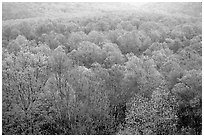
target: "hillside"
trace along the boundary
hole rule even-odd
[[[201,17],[202,15],[202,3],[196,2],[198,3],[194,2],[185,2],[181,3],[175,2],[165,2],[161,3],[163,2],[158,3],[160,2],[156,2],[154,3],[147,3],[141,6],[143,7],[140,8],[147,9],[153,11],[168,12],[166,13],[177,14],[182,14],[186,15],[193,16]]]
[[[106,13],[116,12],[131,11],[147,11],[153,12],[151,11],[165,12],[173,14],[183,14],[193,16],[201,16],[202,12],[202,10],[201,3],[155,3],[102,3],[104,2],[98,3],[65,3],[62,2],[58,3],[47,2],[41,3],[10,3],[3,2],[2,7],[2,16],[3,20],[16,19],[34,18],[37,17],[68,17],[72,16],[76,17],[77,16],[91,16],[102,15]]]
[[[41,3],[6,3],[4,2],[2,6],[2,16],[3,20],[16,19],[34,18],[37,17],[64,17],[77,16],[102,15],[103,13],[115,11],[118,12],[130,10],[135,8],[135,7],[127,3],[62,3],[64,2],[56,3],[47,2]]]
[[[3,3],[2,40],[2,135],[9,135],[202,135],[202,20],[200,3]]]

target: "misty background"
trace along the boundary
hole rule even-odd
[[[4,22],[4,20],[17,19],[34,18],[38,17],[57,18],[61,17],[65,18],[78,17],[90,17],[113,13],[114,15],[114,12],[120,13],[120,12],[125,14],[125,12],[156,12],[165,14],[177,14],[181,16],[191,16],[202,17],[202,3],[188,2],[189,3],[182,2],[184,3],[176,3],[162,2],[164,3],[159,2],[147,3],[148,2],[142,3],[114,3],[110,2],[106,3],[105,2],[91,3],[87,2],[87,3],[82,2],[78,3],[68,2],[69,3],[59,2],[61,3],[54,2],[32,3],[26,2],[28,3],[11,3],[3,2],[2,7],[2,18]]]

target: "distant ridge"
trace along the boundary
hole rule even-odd
[[[156,2],[154,3],[147,3],[143,5],[142,6],[141,8],[155,11],[159,11],[159,10],[174,14],[175,13],[185,14],[191,16],[198,16],[196,17],[202,16],[202,3],[200,2]]]

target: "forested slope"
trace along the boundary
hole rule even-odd
[[[26,3],[19,4],[15,3],[3,4],[3,15],[2,32],[2,134],[33,134],[60,135],[67,134],[87,135],[98,134],[102,135],[111,134],[138,134],[140,135],[155,134],[159,135],[202,134],[202,19],[199,11],[193,16],[185,13],[157,12],[149,12],[146,10],[139,10],[132,5],[129,10],[119,3],[114,4],[100,3],[74,3],[69,5],[81,5],[79,9],[84,9],[81,14],[75,7],[71,10],[73,14],[68,15],[68,8],[62,8],[64,4],[54,3],[33,3],[28,5],[39,5],[53,9],[49,12],[44,10],[35,12],[30,8],[22,8]],[[13,7],[19,10],[18,17],[12,11]],[[21,10],[28,10],[25,15],[20,16]],[[96,11],[92,17],[85,13]],[[190,6],[198,6],[200,3],[191,3]],[[91,4],[93,9],[89,10]]]

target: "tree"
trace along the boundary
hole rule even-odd
[[[60,94],[62,94],[61,88],[62,84],[62,81],[64,74],[67,70],[68,69],[72,67],[73,67],[71,60],[69,59],[65,53],[65,52],[62,47],[63,46],[58,46],[60,47],[56,48],[52,54],[49,59],[49,63],[51,68],[51,70],[54,74],[54,76],[57,82],[57,86]]]
[[[71,33],[68,39],[68,45],[67,43],[66,47],[68,51],[69,52],[73,50],[73,49],[77,49],[79,44],[80,43],[87,40],[87,35],[83,32],[75,32]]]
[[[110,132],[111,130],[111,120],[109,116],[109,103],[108,94],[105,86],[104,85],[107,73],[103,68],[95,64],[91,69],[87,69],[86,67],[82,67],[80,66],[72,70],[68,73],[67,74],[67,79],[75,92],[75,99],[76,97],[75,107],[72,109],[73,111],[71,118],[72,118],[71,127],[75,134],[106,134]]]
[[[179,78],[180,78],[184,75],[184,71],[178,63],[179,62],[177,62],[173,60],[170,59],[166,61],[161,67],[161,72],[165,78],[168,84],[170,90],[171,89],[172,89],[175,84],[179,82]]]
[[[29,41],[23,36],[19,35],[15,40],[13,40],[10,42],[9,43],[7,47],[7,48],[9,52],[10,53],[14,53],[16,56],[19,51],[24,51],[28,50]]]
[[[127,71],[125,72],[124,83],[125,83],[124,88],[128,93],[129,91],[129,95],[139,93],[146,97],[150,98],[152,91],[153,90],[159,86],[159,84],[164,82],[163,76],[159,73],[153,60],[148,58],[148,57],[139,58],[135,56],[133,56],[129,58],[129,59],[126,63],[126,69]]]
[[[32,47],[31,50],[31,52],[36,53],[34,54],[40,53],[48,57],[49,56],[51,55],[52,51],[47,44],[39,43],[36,47]]]
[[[95,31],[91,31],[88,35],[88,42],[89,40],[92,44],[93,43],[97,45],[101,45],[105,40],[103,33],[102,33]]]
[[[139,40],[138,33],[136,32],[128,32],[117,38],[119,48],[123,54],[126,54],[131,52],[137,55],[138,54],[140,53],[139,49],[142,45],[141,41]]]
[[[175,53],[180,49],[184,47],[184,46],[180,39],[176,38],[175,40],[169,39],[164,40],[167,42],[169,49],[173,51]]]
[[[34,33],[34,29],[31,27],[33,27],[35,23],[30,21],[28,22],[24,22],[26,21],[22,22],[18,25],[19,30],[21,33],[21,35],[25,36],[28,40],[32,40],[36,38]]]
[[[95,62],[102,63],[103,58],[102,53],[103,55],[101,48],[95,44],[87,41],[80,43],[79,48],[77,50],[73,50],[70,54],[71,58],[77,62],[78,63],[82,65],[84,65],[89,68],[90,66],[91,68],[91,64],[93,64]]]
[[[183,37],[185,36],[183,32],[181,31],[176,27],[170,32],[170,35],[171,39],[176,39],[177,38],[181,40],[182,42],[185,38]]]
[[[130,23],[138,29],[141,24],[141,21],[140,20],[136,18],[132,18],[130,22],[132,22]]]
[[[102,19],[97,22],[95,28],[96,26],[95,30],[98,31],[108,31],[110,27],[108,22],[104,19]]]
[[[107,35],[107,39],[111,41],[111,43],[119,44],[119,41],[117,40],[121,35],[122,37],[122,35],[124,32],[124,30],[121,30],[118,29],[114,30],[109,30],[108,34]]]
[[[52,20],[47,20],[49,19],[42,21],[44,20],[38,20],[37,26],[35,28],[35,33],[37,37],[38,40],[42,35],[43,34],[47,34],[51,32],[54,28],[54,26],[51,21]]]
[[[115,44],[109,43],[107,43],[103,45],[102,49],[105,55],[106,59],[105,58],[104,62],[107,67],[110,67],[115,64],[122,64],[124,61],[124,57],[121,52],[117,45]]]
[[[176,116],[176,112],[177,106],[175,98],[170,93],[164,86],[160,86],[162,87],[158,87],[155,91],[154,89],[151,99],[148,99],[144,97],[139,94],[137,94],[129,101],[127,105],[129,109],[128,108],[126,120],[127,122],[127,127],[131,129],[130,131],[134,134],[148,135],[148,134],[152,135],[157,134],[155,135],[176,134],[176,120],[177,120]]]
[[[185,48],[179,52],[179,58],[178,56],[180,66],[185,69],[188,70],[196,69],[197,70],[201,69],[202,60],[199,54],[195,51],[188,47]]]
[[[176,84],[172,90],[172,91],[177,97],[177,99],[179,104],[178,113],[177,111],[178,118],[177,127],[181,134],[201,134],[201,130],[202,124],[201,122],[202,116],[201,112],[202,108],[202,100],[201,95],[202,97],[201,71],[194,70],[190,70],[180,79],[180,83]]]
[[[201,35],[197,36],[192,39],[191,39],[189,48],[190,48],[195,51],[201,56],[202,56],[202,41],[200,36]]]
[[[73,116],[76,99],[75,91],[70,83],[69,83],[67,75],[74,67],[71,60],[68,58],[62,46],[58,46],[52,53],[49,58],[48,61],[50,70],[50,74],[48,79],[44,87],[45,91],[45,92],[41,94],[41,102],[42,104],[41,109],[47,113],[45,117],[46,122],[41,125],[41,129],[43,130],[43,129],[47,124],[49,125],[53,123],[54,120],[56,124],[60,126],[59,130],[63,133],[66,134],[68,133],[67,128],[70,128],[71,124],[67,124],[71,121],[71,117]],[[55,129],[56,131],[54,132],[59,132]],[[44,130],[48,130],[50,129],[46,129]]]
[[[86,25],[85,29],[85,33],[88,34],[92,31],[93,31],[96,25],[94,22],[90,22]]]
[[[66,47],[67,41],[64,35],[62,34],[58,34],[53,31],[52,31],[48,34],[43,34],[42,37],[42,42],[46,42],[44,43],[46,44],[51,48],[49,49],[54,49],[58,47],[60,45],[65,45]]]
[[[152,43],[152,45],[144,52],[144,56],[145,55],[151,56],[153,52],[153,51],[157,51],[163,49],[165,53],[167,56],[172,54],[172,51],[169,49],[167,44],[165,43],[161,43],[156,42]]]
[[[66,33],[78,32],[77,31],[79,30],[80,26],[77,24],[73,22],[69,22],[68,24],[67,22],[65,29],[66,27]]]
[[[111,118],[113,119],[115,128],[117,128],[117,126],[122,125],[120,124],[124,125],[125,121],[126,103],[131,95],[130,93],[123,89],[124,84],[124,75],[125,67],[120,65],[116,65],[118,64],[114,65],[109,69],[108,68],[109,76],[107,82],[107,89],[109,92],[108,96],[110,103],[110,113],[112,117]]]
[[[139,34],[139,38],[142,43],[142,46],[140,47],[140,51],[143,52],[148,48],[151,46],[152,42],[151,38],[143,31],[139,31],[138,34]]]
[[[14,59],[13,57],[13,63],[11,63],[9,69],[4,69],[3,82],[4,80],[3,93],[3,98],[5,99],[3,102],[7,100],[8,102],[3,105],[4,111],[3,117],[4,121],[4,132],[8,133],[9,128],[14,128],[14,130],[9,133],[12,134],[36,134],[38,130],[38,125],[34,122],[39,115],[38,109],[39,101],[39,96],[43,91],[44,86],[48,78],[49,72],[47,68],[47,59],[39,54],[35,55],[30,53],[29,52],[25,53],[21,51]],[[7,104],[10,104],[10,110],[5,110]],[[7,119],[10,119],[16,122],[11,124]],[[19,124],[19,125],[15,128],[15,124]]]
[[[187,39],[191,39],[195,36],[195,32],[194,31],[193,26],[192,26],[189,24],[185,24],[181,26],[183,27],[181,28],[184,34],[184,35]]]
[[[133,27],[130,21],[122,21],[121,23],[120,21],[120,25],[123,27],[121,28],[127,31],[132,31],[133,29]]]

